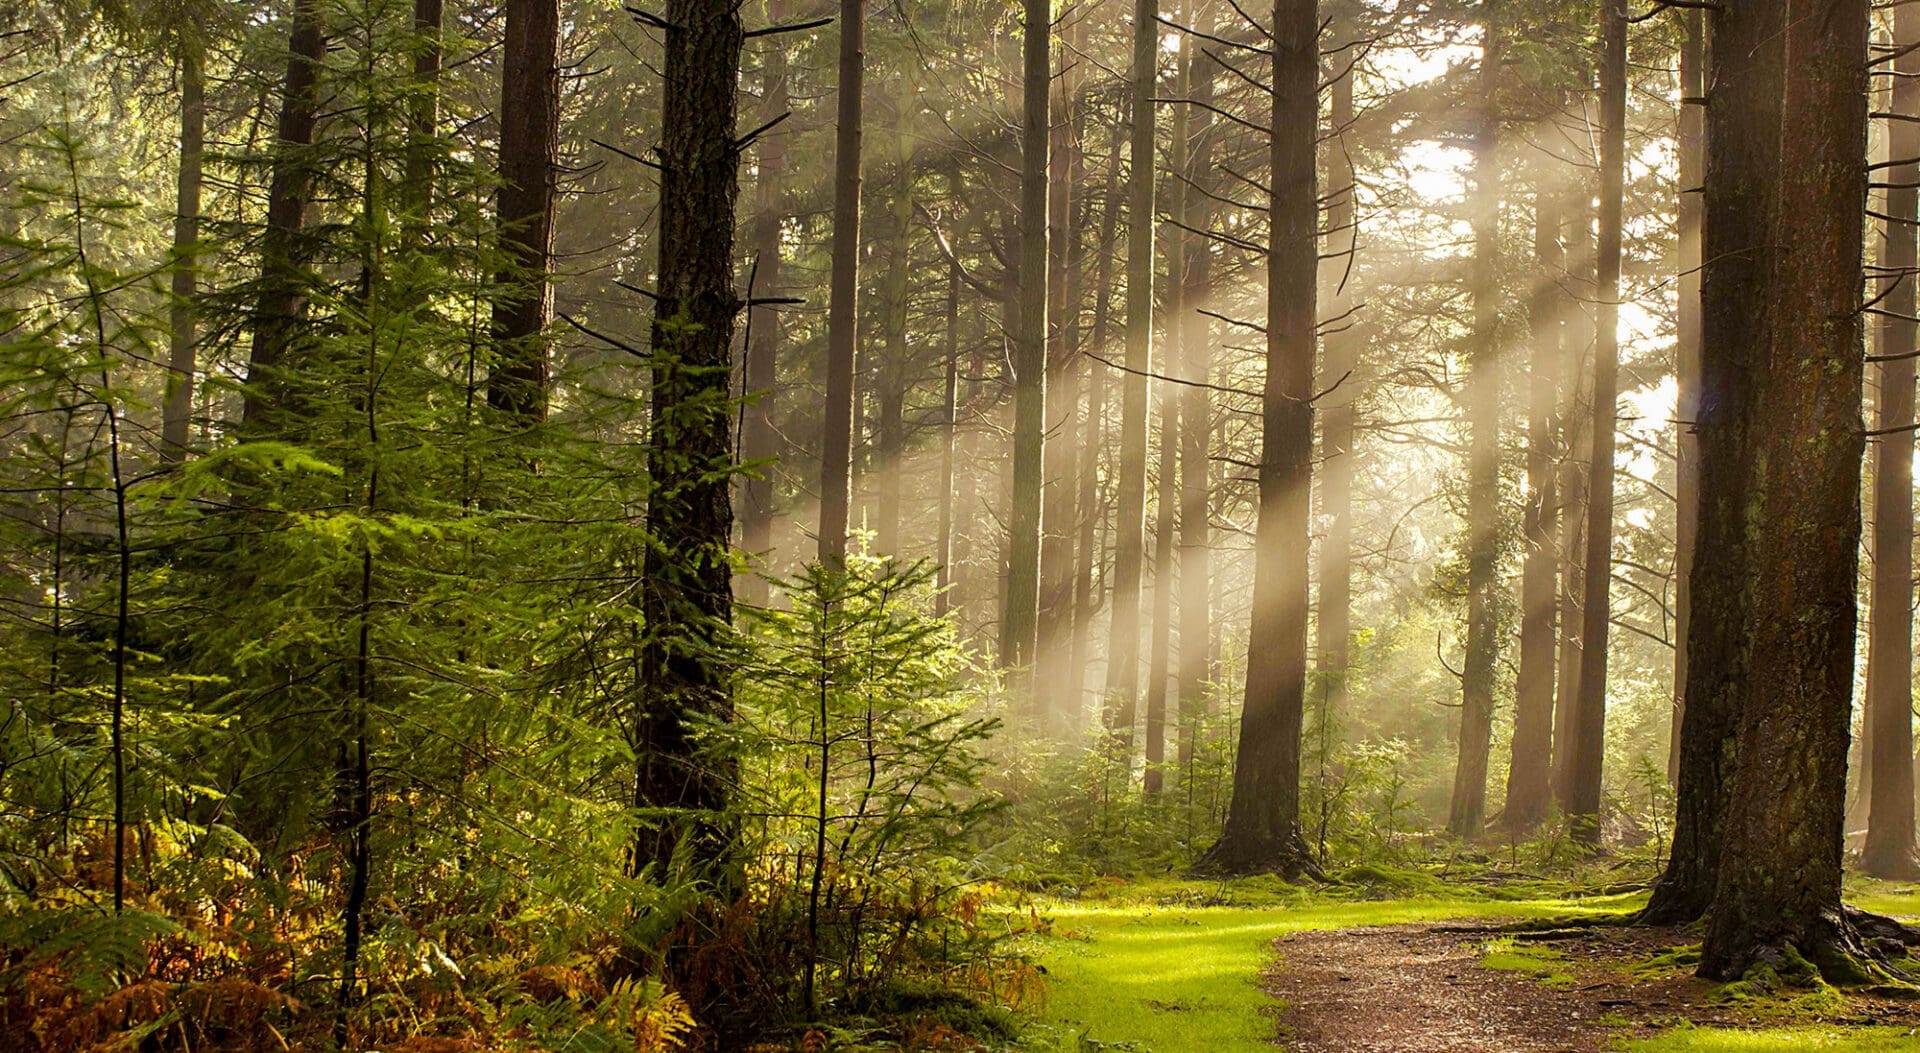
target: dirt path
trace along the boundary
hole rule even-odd
[[[1620,1034],[1649,1034],[1684,1019],[1700,1025],[1734,1026],[1748,1021],[1709,1003],[1712,986],[1676,969],[1651,977],[1631,976],[1628,968],[1698,939],[1670,930],[1625,928],[1582,930],[1519,943],[1564,955],[1550,967],[1561,975],[1552,985],[1521,972],[1491,970],[1481,965],[1486,944],[1505,935],[1495,927],[1416,925],[1298,933],[1274,942],[1280,959],[1267,978],[1267,988],[1282,1003],[1280,1035],[1294,1053],[1598,1053]],[[1863,1003],[1858,1008],[1877,1023],[1912,1017],[1912,1007]]]

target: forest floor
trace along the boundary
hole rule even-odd
[[[1038,1010],[1034,1050],[1214,1053],[1291,1050],[1295,1053],[1629,1051],[1633,1053],[1872,1053],[1920,1050],[1920,1005],[1821,992],[1742,998],[1691,976],[1696,933],[1580,924],[1623,918],[1645,902],[1637,895],[1540,895],[1536,898],[1489,898],[1482,889],[1427,890],[1400,899],[1356,899],[1259,883],[1224,885],[1165,881],[1105,884],[1035,905],[1047,923],[1031,949],[1047,976],[1047,1001]],[[1868,909],[1912,917],[1920,914],[1920,889],[1877,888],[1853,898]],[[1551,923],[1559,931],[1543,935],[1505,931],[1513,922]],[[1499,894],[1529,897],[1535,890],[1522,887]]]

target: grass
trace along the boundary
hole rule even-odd
[[[1341,900],[1292,892],[1269,882],[1238,886],[1159,881],[1129,887],[1105,900],[1044,901],[1040,912],[1052,918],[1054,935],[1037,939],[1032,949],[1048,976],[1048,999],[1036,1029],[1040,1049],[1074,1050],[1133,1049],[1161,1053],[1272,1052],[1278,1004],[1260,988],[1260,976],[1273,962],[1272,939],[1300,931],[1481,918],[1538,918],[1619,913],[1638,908],[1644,898],[1627,896],[1500,902],[1460,897],[1425,897],[1372,901]]]
[[[1683,1028],[1650,1038],[1629,1041],[1621,1048],[1627,1053],[1799,1053],[1804,1050],[1822,1053],[1910,1053],[1920,1047],[1920,1034],[1905,1028],[1840,1028],[1815,1026],[1736,1031],[1710,1028]]]
[[[1524,974],[1548,987],[1570,987],[1576,980],[1567,967],[1565,954],[1548,948],[1520,945],[1510,936],[1488,942],[1483,946],[1481,964],[1486,969]]]
[[[1434,894],[1412,883],[1392,887],[1407,894],[1380,900],[1347,899],[1295,889],[1268,878],[1228,883],[1165,880],[1094,883],[1073,898],[1043,898],[1037,909],[1052,922],[1052,934],[1032,937],[1028,949],[1047,972],[1047,998],[1022,1048],[1049,1053],[1118,1050],[1152,1053],[1273,1053],[1279,1004],[1261,988],[1260,977],[1274,963],[1272,940],[1296,931],[1492,918],[1530,919],[1628,914],[1644,903],[1644,895],[1497,900],[1466,890]],[[1621,1046],[1628,1053],[1761,1053],[1805,1050],[1838,1053],[1920,1050],[1920,1038],[1900,1028],[1784,1027],[1741,1031],[1685,1028]],[[1533,975],[1545,983],[1564,982],[1567,972],[1545,952],[1504,940],[1487,945],[1484,965]],[[1876,913],[1920,917],[1920,886],[1851,881],[1848,900]],[[1690,967],[1686,948],[1659,967]]]

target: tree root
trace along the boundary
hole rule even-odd
[[[1304,842],[1297,837],[1251,844],[1227,834],[1216,841],[1188,870],[1189,876],[1203,878],[1226,878],[1275,873],[1288,881],[1304,878],[1323,884],[1338,884],[1318,866]]]

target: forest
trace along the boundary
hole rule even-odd
[[[1873,0],[0,0],[0,1049],[29,1053],[881,1051],[1299,1053],[1920,1051],[1920,845],[1915,768],[1915,435],[1920,429],[1920,2]]]

